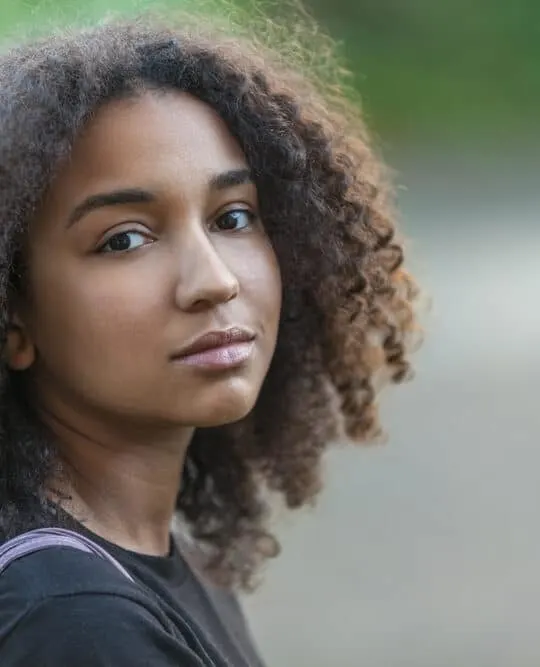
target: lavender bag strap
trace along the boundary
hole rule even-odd
[[[29,531],[9,540],[0,546],[0,575],[14,561],[34,552],[53,547],[68,547],[99,556],[110,563],[127,578],[134,583],[133,578],[123,566],[103,548],[89,539],[72,531],[59,528],[45,528]]]

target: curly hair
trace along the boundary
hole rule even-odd
[[[395,235],[390,186],[379,159],[370,146],[361,113],[344,95],[338,66],[326,72],[326,82],[297,61],[290,65],[282,53],[238,34],[170,27],[148,18],[107,21],[92,28],[63,32],[6,50],[0,59],[0,333],[5,343],[13,295],[22,288],[25,237],[30,223],[61,161],[67,157],[79,132],[98,107],[116,98],[136,95],[147,88],[189,92],[216,110],[243,149],[257,186],[262,218],[278,258],[285,289],[276,351],[254,410],[238,423],[197,430],[189,447],[177,503],[178,515],[186,522],[195,541],[208,554],[207,571],[228,586],[249,587],[260,564],[280,548],[268,527],[269,507],[268,493],[281,495],[289,509],[312,502],[321,486],[321,458],[329,443],[341,439],[359,442],[371,440],[379,434],[376,395],[380,378],[400,383],[409,373],[409,342],[416,329],[414,282],[403,268],[403,244]],[[52,438],[38,421],[20,386],[22,380],[3,365],[0,380],[0,538],[6,539],[31,527],[55,524],[60,519],[43,492],[59,458]]]

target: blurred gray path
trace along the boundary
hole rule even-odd
[[[466,159],[457,153],[452,157],[402,156],[401,180],[409,188],[401,195],[406,233],[412,238],[412,266],[435,300],[424,347],[417,357],[417,377],[411,385],[386,392],[381,403],[390,440],[383,448],[334,450],[327,460],[327,489],[316,510],[287,520],[278,527],[284,546],[283,556],[268,569],[265,586],[246,602],[254,630],[271,667],[510,667],[538,667],[540,660],[540,394],[540,183],[535,155]]]

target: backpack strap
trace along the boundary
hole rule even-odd
[[[67,547],[96,555],[109,562],[128,579],[132,582],[136,581],[121,564],[102,547],[86,537],[70,530],[58,528],[43,528],[29,531],[15,537],[0,546],[0,575],[12,562],[34,552],[53,547]]]

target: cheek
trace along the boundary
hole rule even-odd
[[[259,317],[266,333],[275,339],[280,319],[282,291],[281,275],[277,258],[269,241],[265,239],[261,240],[238,258],[236,271],[242,293],[247,299],[255,317]]]
[[[49,357],[51,362],[61,359],[77,367],[93,363],[97,359],[114,362],[126,355],[133,355],[134,351],[150,341],[149,331],[159,325],[160,314],[157,305],[164,303],[159,288],[160,282],[154,273],[152,280],[143,269],[135,271],[124,265],[123,271],[109,270],[82,270],[67,264],[42,271],[32,287],[33,313],[31,331],[41,357]]]

